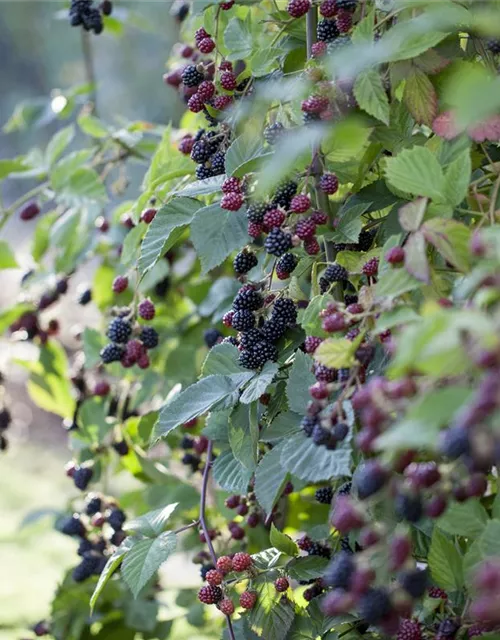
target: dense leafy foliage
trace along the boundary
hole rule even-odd
[[[200,592],[182,591],[177,600],[190,624],[213,638],[287,640],[347,637],[448,638],[493,634],[500,625],[500,499],[498,495],[500,372],[499,311],[500,221],[500,94],[498,88],[499,2],[310,0],[230,2],[174,6],[186,43],[174,47],[165,80],[188,104],[179,130],[137,122],[116,128],[86,110],[63,115],[75,121],[59,130],[46,148],[0,164],[1,179],[37,179],[37,185],[2,213],[1,225],[12,215],[36,222],[32,246],[33,268],[23,276],[24,298],[0,315],[2,328],[15,340],[31,340],[38,348],[38,360],[18,363],[29,370],[28,392],[36,404],[63,417],[73,458],[65,470],[83,496],[57,524],[62,533],[79,539],[79,561],[56,592],[50,618],[35,630],[66,640],[94,637],[169,638],[173,620],[162,611],[159,569],[177,550],[189,550],[201,567]],[[102,330],[87,326],[78,333],[79,351],[69,355],[60,343],[56,302],[75,293],[75,304],[96,306],[102,314]],[[112,7],[98,9],[80,0],[71,6],[71,24],[100,32]],[[141,483],[141,489],[111,497],[104,478],[125,471]],[[144,164],[142,187],[135,200],[120,200],[130,163]],[[91,260],[99,262],[91,284],[73,292],[72,275]],[[16,268],[15,249],[1,242],[0,268]],[[3,449],[9,420],[7,401],[0,417]],[[73,144],[77,131],[88,137],[83,145]]]

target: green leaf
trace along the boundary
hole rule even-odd
[[[205,422],[205,427],[202,432],[206,437],[215,442],[224,443],[229,443],[229,417],[231,412],[231,408],[221,411],[211,411]]]
[[[405,260],[404,262],[405,268],[411,275],[419,280],[428,284],[430,283],[430,269],[427,254],[427,249],[424,234],[419,231],[415,231],[409,237],[405,245]]]
[[[444,514],[436,521],[436,525],[444,531],[452,535],[457,535],[474,538],[480,536],[484,529],[488,520],[488,515],[478,499],[471,499],[464,503],[452,502]]]
[[[407,292],[411,291],[420,287],[423,284],[404,269],[392,269],[384,272],[381,276],[375,287],[375,296],[380,299],[390,297],[390,298],[397,297]]]
[[[427,198],[419,198],[414,201],[407,204],[399,208],[398,215],[399,223],[404,230],[409,232],[416,231],[420,228],[424,218],[428,202]]]
[[[360,231],[361,231],[363,224],[361,216],[370,208],[371,202],[352,204],[351,205],[349,200],[344,206],[339,213],[340,220],[338,225],[336,228],[336,233],[340,233],[346,241],[357,243]]]
[[[406,306],[399,306],[390,311],[382,313],[377,319],[375,333],[381,333],[388,329],[402,325],[406,325],[419,320],[421,318],[414,309]]]
[[[288,536],[277,529],[274,524],[271,524],[270,537],[270,541],[273,546],[280,551],[289,556],[295,556],[299,555],[299,549],[296,543]]]
[[[359,74],[354,85],[354,94],[360,108],[384,123],[389,126],[390,111],[389,106],[389,101],[379,73],[374,69],[368,69]]]
[[[172,532],[166,532],[153,539],[147,539],[136,542],[125,556],[122,568],[122,574],[125,581],[131,590],[135,598],[162,565],[176,549],[177,541],[176,535]]]
[[[264,366],[260,372],[251,379],[243,391],[242,395],[240,397],[240,401],[245,404],[248,404],[259,399],[262,394],[266,392],[266,390],[278,372],[278,364],[268,361]]]
[[[227,151],[225,159],[225,169],[228,176],[242,177],[247,173],[254,170],[258,165],[262,159],[271,155],[263,148],[258,136],[252,136],[250,139],[248,135],[242,135],[235,139]]]
[[[307,580],[312,580],[322,576],[329,562],[329,559],[316,556],[307,556],[309,557],[298,558],[294,559],[287,563],[287,574],[293,579],[298,581]]]
[[[440,218],[434,218],[424,223],[423,228],[423,232],[427,241],[432,244],[443,257],[460,271],[465,272],[469,271],[470,267],[470,255],[469,246],[471,233],[470,229],[463,224],[455,220]]]
[[[329,294],[322,294],[312,298],[308,306],[299,316],[300,323],[306,334],[319,337],[327,337],[328,335],[321,327],[321,320],[319,313],[327,306],[329,302],[333,302],[334,298]]]
[[[252,475],[252,472],[244,468],[242,464],[236,459],[231,451],[228,450],[221,453],[216,459],[213,465],[213,476],[215,481],[220,488],[230,492],[241,493],[245,493],[248,489],[248,484]]]
[[[289,376],[287,383],[286,392],[289,409],[294,412],[303,415],[306,410],[310,400],[308,389],[315,381],[315,377],[312,371],[312,358],[300,350],[295,353],[295,358]]]
[[[161,409],[158,420],[155,426],[153,437],[153,442],[165,436],[178,426],[206,412],[226,397],[231,396],[243,384],[252,377],[254,373],[242,373],[225,376],[219,375],[207,376],[185,390],[173,396]]]
[[[27,168],[22,158],[19,159],[0,159],[0,180],[2,180],[14,173],[24,172]]]
[[[351,476],[351,448],[346,440],[337,449],[332,451],[315,445],[311,438],[307,438],[302,432],[289,438],[283,446],[281,456],[281,463],[286,470],[301,479],[316,482],[342,476]]]
[[[189,197],[212,194],[220,191],[222,184],[227,177],[224,175],[220,175],[201,180],[195,181],[177,190],[169,191],[170,195]]]
[[[500,555],[500,520],[490,520],[486,525],[479,539],[478,544],[479,550],[483,558],[493,557],[497,559]]]
[[[94,138],[101,139],[108,137],[111,134],[107,127],[103,124],[101,120],[87,113],[82,113],[77,117],[77,122],[81,130],[86,134]]]
[[[314,354],[314,359],[321,364],[331,368],[350,368],[355,362],[354,354],[358,346],[356,342],[351,341],[344,338],[336,339],[332,338],[328,338],[319,345]]]
[[[463,579],[462,559],[453,542],[440,532],[438,528],[434,526],[428,558],[429,569],[433,580],[441,588],[453,591],[457,591],[463,587]]]
[[[156,509],[125,523],[123,527],[125,531],[141,534],[146,537],[156,537],[163,533],[167,522],[179,503],[172,503],[160,509]]]
[[[248,242],[249,238],[247,230],[247,219],[244,210],[235,212],[224,210],[217,203],[198,210],[193,219],[191,226],[191,237],[202,266],[202,272],[206,273],[223,262],[231,252],[240,248]]]
[[[37,223],[33,237],[31,253],[34,260],[39,262],[46,252],[50,245],[50,235],[52,226],[57,219],[59,215],[57,211],[51,211],[51,212],[44,214],[42,218]]]
[[[378,41],[377,46],[381,53],[381,58],[388,62],[408,59],[413,58],[423,53],[443,40],[448,35],[444,32],[436,31],[430,29],[430,16],[423,14],[420,21],[416,20],[406,21],[399,23],[387,31],[382,38]]]
[[[420,69],[412,68],[411,72],[406,78],[403,99],[409,111],[417,123],[431,126],[437,114],[437,95],[433,85],[427,76]]]
[[[233,411],[230,417],[229,436],[229,441],[234,457],[248,470],[253,471],[257,465],[258,453],[259,428],[257,418],[256,405],[250,405],[238,404]]]
[[[299,415],[289,411],[282,411],[272,422],[272,424],[261,432],[260,439],[265,442],[270,442],[272,443],[290,435],[299,432],[300,430],[301,415]]]
[[[92,368],[101,362],[100,352],[105,343],[102,333],[101,331],[87,327],[84,330],[82,338],[83,342],[83,349],[85,357],[85,367]]]
[[[446,200],[454,207],[460,205],[467,195],[471,176],[472,167],[471,162],[470,149],[467,148],[456,158],[448,166],[445,173],[445,188]]]
[[[268,640],[286,640],[295,615],[293,605],[289,600],[281,598],[280,594],[276,592],[273,581],[267,581],[264,575],[263,578],[258,578],[254,584],[257,594],[257,601],[249,616],[251,628],[260,636]]]
[[[26,303],[21,303],[9,308],[4,310],[0,312],[0,333],[3,333],[9,326],[26,313],[33,311],[33,305]]]
[[[233,61],[250,57],[253,50],[253,38],[247,24],[238,18],[232,18],[229,22],[224,32],[224,43],[229,53],[226,59]]]
[[[15,256],[9,245],[7,241],[1,240],[0,243],[0,270],[13,268],[17,268],[18,264],[15,258]]]
[[[255,472],[255,485],[254,490],[259,503],[266,513],[270,513],[278,501],[289,477],[288,473],[283,467],[281,463],[281,453],[282,445],[278,445],[264,455],[259,464]]]
[[[445,180],[443,171],[435,155],[428,149],[424,147],[415,147],[401,151],[396,157],[386,159],[385,173],[388,181],[394,188],[419,196],[427,196],[439,202],[443,202],[445,198]]]
[[[78,206],[86,203],[90,203],[102,201],[106,199],[106,191],[104,185],[98,175],[93,169],[87,168],[79,168],[70,175],[60,192],[60,197],[66,204]]]
[[[141,246],[141,253],[138,265],[140,273],[143,275],[151,269],[166,251],[174,245],[180,237],[185,227],[190,224],[195,214],[201,207],[201,203],[196,200],[188,198],[175,198],[160,208],[147,230]]]
[[[125,556],[135,543],[136,541],[130,537],[124,540],[124,541],[109,558],[100,576],[96,586],[90,599],[90,609],[92,613],[97,601],[108,581],[121,564]]]
[[[220,343],[211,348],[202,366],[201,374],[204,378],[209,375],[223,375],[248,372],[239,365],[238,360],[239,353],[237,347],[229,343]]]
[[[45,154],[46,161],[49,166],[52,166],[61,155],[73,139],[75,131],[73,125],[69,125],[56,133],[48,143]]]

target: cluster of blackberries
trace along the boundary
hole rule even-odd
[[[232,573],[234,574],[245,573],[252,568],[253,561],[250,555],[246,553],[237,553],[232,556],[221,556],[217,561],[217,566],[210,565],[202,567],[202,578],[207,584],[200,589],[198,593],[198,599],[203,603],[208,605],[215,604],[220,611],[227,616],[233,615],[235,608],[233,601],[225,593],[227,589],[225,582],[227,574]],[[240,606],[246,609],[252,609],[257,601],[257,593],[250,591],[244,591],[239,598],[239,602]]]
[[[232,495],[227,498],[225,502],[226,507],[233,510],[234,509],[237,515],[242,517],[246,517],[246,525],[250,528],[255,528],[262,520],[263,514],[256,500],[255,492],[249,492],[246,496],[236,495]]]
[[[371,247],[375,238],[378,229],[373,228],[371,229],[362,229],[358,237],[358,243],[335,243],[333,247],[335,251],[339,252],[344,250],[353,251],[368,251]]]
[[[5,435],[6,430],[8,429],[10,425],[12,420],[10,412],[5,406],[3,409],[0,409],[0,451],[4,451],[8,448],[8,443],[7,439]]]
[[[122,528],[126,519],[125,513],[116,505],[116,501],[97,494],[89,494],[86,499],[85,504],[81,512],[76,512],[62,521],[59,526],[59,530],[64,534],[79,539],[78,554],[81,558],[80,563],[72,570],[72,576],[75,582],[83,582],[92,576],[102,573],[108,558],[123,541],[126,535]]]
[[[122,313],[113,319],[108,326],[106,334],[110,341],[101,351],[100,355],[104,364],[120,361],[123,367],[128,368],[136,364],[143,369],[148,368],[150,363],[148,351],[158,346],[159,339],[156,330],[152,327],[139,325],[133,326],[129,309],[125,309]],[[138,305],[138,316],[147,321],[153,319],[155,314],[155,307],[149,299],[145,299]],[[138,337],[132,337],[134,333]]]
[[[349,274],[347,270],[342,265],[335,263],[329,265],[325,270],[319,281],[320,289],[321,293],[326,293],[334,283],[340,282],[342,283],[348,280]]]
[[[66,466],[66,472],[67,476],[71,478],[76,488],[82,491],[86,490],[93,476],[93,468],[91,464],[85,464],[79,465],[71,461]]]
[[[189,144],[185,145],[186,149],[190,147],[189,151],[191,159],[198,163],[195,174],[198,180],[202,180],[214,176],[225,174],[225,152],[226,144],[223,138],[214,131],[207,132],[203,129],[200,129],[195,136],[190,139]]]
[[[94,6],[92,0],[71,0],[71,4],[69,12],[70,22],[71,26],[82,26],[85,31],[92,31],[96,34],[100,34],[104,28],[102,15],[110,15],[112,11],[112,2],[109,0],[105,0],[97,7]]]
[[[181,460],[184,465],[190,467],[193,472],[202,470],[202,460],[201,456],[206,452],[208,445],[208,439],[202,435],[195,437],[185,435],[181,438],[180,447],[185,452]]]

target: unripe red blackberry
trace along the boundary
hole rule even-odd
[[[241,595],[239,599],[240,606],[248,610],[253,608],[257,600],[257,596],[255,592],[244,591]]]
[[[195,41],[196,45],[197,44],[203,40],[204,38],[211,37],[209,33],[202,27],[200,27],[195,33],[194,37]]]
[[[247,526],[251,528],[255,528],[259,524],[261,519],[259,513],[255,512],[253,512],[248,516],[247,521]]]
[[[213,586],[219,586],[223,581],[223,573],[215,569],[211,569],[213,570],[208,571],[205,578],[208,583],[209,584]]]
[[[299,18],[306,14],[309,10],[311,8],[311,4],[310,0],[290,0],[287,6],[287,11],[291,17],[295,18]]]
[[[150,299],[146,298],[139,303],[138,308],[138,313],[140,317],[147,321],[152,320],[155,316],[155,307],[153,303]]]
[[[319,188],[325,193],[329,195],[334,195],[338,191],[339,183],[338,179],[336,175],[332,173],[326,173],[321,176],[319,183]]]
[[[319,41],[317,42],[312,44],[311,51],[312,55],[314,58],[318,58],[322,56],[326,53],[327,49],[327,45],[326,42]]]
[[[189,98],[187,105],[189,110],[194,113],[200,113],[204,108],[204,101],[202,97],[197,93]]]
[[[291,201],[290,208],[294,213],[304,213],[311,207],[311,202],[309,196],[305,194],[298,194],[293,197]]]
[[[217,569],[224,575],[232,571],[233,570],[233,566],[231,558],[228,556],[222,556],[218,558],[217,563]]]
[[[145,222],[147,224],[151,223],[155,216],[156,216],[157,210],[158,209],[152,208],[148,208],[141,213],[141,221]]]
[[[235,4],[235,0],[227,0],[229,1],[221,2],[219,4],[220,8],[225,11],[230,10],[234,5]]]
[[[231,192],[233,193],[228,193],[223,196],[220,203],[221,208],[230,211],[238,211],[243,204],[243,194],[236,192]]]
[[[163,75],[163,81],[167,84],[175,88],[178,88],[182,82],[182,69],[176,69],[172,71]]]
[[[233,495],[228,497],[225,501],[225,506],[230,509],[235,509],[240,503],[240,496],[238,495]]]
[[[309,217],[298,221],[296,225],[295,232],[298,237],[304,240],[312,237],[315,233],[316,229],[316,225],[310,216]]]
[[[98,396],[103,397],[108,395],[110,391],[110,384],[105,380],[101,380],[96,383],[94,387],[93,394],[94,396]]]
[[[351,13],[347,11],[339,11],[336,17],[336,24],[340,33],[343,34],[349,32],[352,27],[353,22],[353,18]]]
[[[217,605],[219,609],[224,615],[229,616],[233,614],[235,610],[234,604],[233,604],[232,600],[228,598],[224,598]],[[225,3],[223,4],[227,4],[229,3]]]
[[[239,552],[234,555],[232,561],[233,570],[237,572],[241,572],[245,571],[251,567],[253,563],[251,556],[248,554],[243,552]]]
[[[230,311],[225,314],[224,315],[222,319],[223,324],[227,327],[232,327],[232,320],[234,313],[233,311]]]
[[[329,106],[329,102],[328,98],[321,96],[312,96],[301,102],[301,108],[303,112],[308,113],[320,113],[325,110]]]
[[[235,524],[230,530],[231,538],[235,540],[242,540],[245,536],[245,530],[240,526]]]
[[[323,318],[322,323],[322,327],[325,332],[331,333],[340,331],[344,330],[346,325],[344,317],[341,313],[333,313]]]
[[[281,227],[286,218],[285,214],[282,210],[278,209],[274,209],[267,211],[264,215],[263,222],[266,227],[270,228],[277,227]]]
[[[185,155],[189,155],[191,153],[194,142],[193,136],[187,135],[182,138],[178,144],[178,150]]]
[[[366,276],[371,277],[376,276],[378,272],[379,261],[377,257],[374,257],[369,260],[363,265],[362,271]]]
[[[320,14],[325,18],[331,18],[335,16],[337,12],[337,6],[335,0],[323,0],[320,6]]]
[[[277,592],[280,593],[287,591],[289,587],[289,582],[287,578],[285,577],[280,577],[275,580],[274,585]]]
[[[224,180],[221,189],[224,194],[228,194],[234,192],[236,193],[241,192],[241,182],[239,178],[233,177],[229,177]]]
[[[114,280],[112,286],[112,290],[116,293],[120,293],[126,290],[128,286],[128,278],[125,276],[117,276]]]
[[[313,211],[311,215],[311,219],[313,220],[316,225],[323,225],[327,224],[328,220],[328,215],[322,211],[316,210],[314,211]]]
[[[198,48],[202,53],[207,54],[211,53],[215,48],[215,43],[213,39],[209,37],[208,38],[204,38],[197,43]]]
[[[214,108],[220,111],[224,110],[225,109],[231,104],[233,100],[231,96],[225,95],[219,95],[214,98],[213,104]]]
[[[231,91],[235,89],[237,85],[236,77],[232,71],[224,71],[220,77],[220,83],[223,88],[228,91]]]
[[[411,543],[408,537],[403,535],[397,535],[390,541],[389,548],[389,566],[390,570],[395,570],[402,567],[411,553]]]
[[[198,599],[203,603],[208,605],[217,603],[222,599],[223,595],[221,588],[217,586],[208,585],[201,588],[198,593]]]
[[[412,620],[408,619],[402,619],[400,622],[396,637],[396,640],[421,640],[422,636],[420,625],[417,621]]]
[[[307,238],[304,242],[304,249],[308,255],[317,255],[320,251],[321,249],[318,241],[316,237],[309,237],[311,238]]]
[[[390,249],[386,252],[385,257],[386,261],[391,264],[398,264],[403,262],[405,257],[405,251],[403,247],[396,246]]]
[[[249,222],[247,227],[248,235],[254,239],[259,237],[262,233],[263,229],[263,225],[259,223],[253,222]]]
[[[22,221],[28,221],[38,216],[41,210],[37,202],[29,202],[23,206],[19,214]]]
[[[305,345],[305,349],[306,353],[313,354],[317,348],[323,341],[323,339],[315,336],[309,336],[307,337],[306,337],[304,345]]]

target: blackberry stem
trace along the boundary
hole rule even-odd
[[[205,538],[213,565],[217,567],[217,556],[213,545],[209,535],[209,532],[206,520],[206,508],[208,483],[212,462],[213,442],[210,440],[208,444],[206,455],[206,460],[203,475],[200,502],[200,522]],[[230,640],[236,640],[230,616],[226,615],[227,626]]]
[[[86,80],[89,85],[91,85],[90,99],[88,105],[91,115],[97,115],[97,102],[96,83],[95,70],[93,60],[92,49],[90,39],[90,33],[85,31],[82,28],[81,33],[81,41],[83,58]]]

